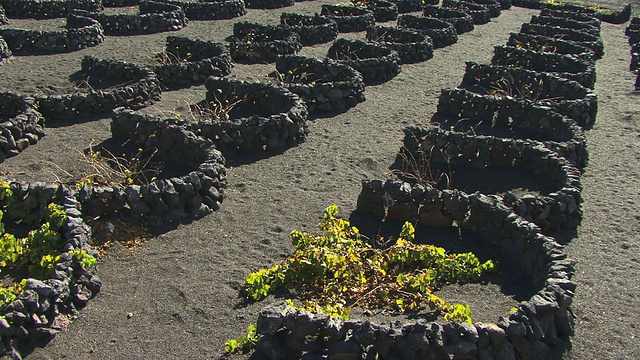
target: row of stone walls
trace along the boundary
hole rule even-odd
[[[580,194],[582,189],[580,178],[581,172],[574,164],[555,152],[546,148],[540,142],[527,140],[505,139],[492,136],[475,136],[459,132],[445,130],[435,126],[429,127],[409,127],[405,129],[405,136],[401,153],[406,152],[419,162],[425,160],[433,164],[457,164],[466,167],[487,169],[505,167],[512,168],[514,172],[527,171],[543,176],[554,183],[554,188],[545,193],[516,197],[511,194],[505,196],[505,200],[514,210],[519,215],[541,227],[543,231],[570,231],[576,228],[582,217],[581,205],[582,199]]]
[[[193,40],[186,37],[168,36],[166,42],[166,52],[156,57],[158,59],[163,59],[158,64],[153,66],[153,70],[157,75],[162,85],[170,88],[174,88],[196,84],[203,84],[206,79],[210,76],[215,76],[219,77],[227,75],[231,72],[233,65],[229,50],[224,43],[209,41]]]
[[[464,11],[468,13],[471,17],[473,21],[474,25],[480,25],[489,23],[491,19],[492,15],[488,7],[483,5],[477,4],[473,2],[468,1],[452,0],[443,0],[442,6],[445,7]],[[496,16],[500,16],[501,8],[496,2],[497,9],[498,11]]]
[[[445,359],[454,358],[508,359],[528,357],[544,358],[559,338],[574,335],[574,319],[570,308],[576,286],[571,280],[574,273],[574,262],[566,257],[561,248],[553,239],[540,233],[538,228],[523,220],[493,197],[480,194],[469,195],[453,190],[442,191],[415,186],[395,180],[382,181],[375,180],[363,182],[363,191],[358,200],[358,208],[367,211],[382,211],[382,193],[406,206],[421,204],[428,206],[439,204],[459,227],[478,232],[489,246],[497,246],[505,255],[521,263],[523,274],[541,287],[530,299],[521,302],[513,312],[499,318],[496,323],[440,323],[423,320],[401,325],[377,325],[366,320],[345,321],[324,315],[318,315],[296,310],[283,302],[265,308],[258,317],[257,332],[263,335],[256,347],[256,354],[270,358],[293,359],[324,353],[336,358],[421,358]]]
[[[595,52],[591,49],[574,41],[567,40],[563,40],[559,38],[551,38],[546,36],[540,35],[522,33],[511,33],[508,41],[506,45],[513,47],[519,47],[525,49],[544,52],[553,50],[553,53],[570,55],[581,58],[586,61],[594,62],[596,59]]]
[[[503,95],[529,101],[542,106],[546,106],[569,118],[585,129],[592,128],[596,120],[598,105],[597,95],[577,82],[555,76],[549,73],[538,72],[522,68],[467,62],[466,71],[460,87],[481,93]]]
[[[300,97],[306,104],[310,113],[319,112],[342,112],[365,100],[365,84],[360,73],[351,67],[334,61],[330,59],[321,60],[297,55],[286,55],[278,57],[276,64],[277,76],[282,77],[279,81],[283,82],[282,85]]]
[[[79,210],[79,205],[69,190],[60,185],[54,184],[10,182],[9,186],[14,195],[20,202],[18,206],[26,211],[39,213],[50,203],[60,204],[68,217],[63,227],[64,247],[59,259],[55,264],[50,278],[41,280],[32,278],[27,279],[25,290],[18,295],[16,300],[5,307],[0,315],[0,353],[6,354],[11,358],[21,358],[19,351],[20,344],[48,343],[69,320],[77,316],[77,311],[85,307],[90,299],[100,292],[102,283],[95,274],[95,269],[84,268],[77,256],[73,255],[73,250],[83,250],[95,257],[99,256],[91,246],[91,229],[85,223]]]
[[[533,35],[539,35],[577,42],[579,44],[589,48],[595,53],[597,59],[601,58],[604,53],[604,45],[598,33],[597,35],[582,31],[554,26],[543,25],[528,23],[524,23],[521,28],[520,32]]]
[[[534,71],[543,72],[548,72],[567,79],[576,81],[587,88],[593,88],[596,80],[595,64],[578,58],[566,55],[553,53],[547,53],[507,46],[500,45],[495,47],[493,56],[491,63],[497,65],[527,68]]]
[[[148,126],[153,128],[165,123],[183,127],[197,135],[210,140],[224,153],[245,152],[261,152],[267,150],[282,150],[299,144],[305,141],[309,130],[306,122],[308,114],[308,108],[299,96],[282,87],[263,82],[250,82],[224,78],[211,77],[204,82],[207,89],[205,103],[201,106],[207,106],[209,102],[219,103],[223,106],[237,102],[236,106],[251,106],[254,110],[254,115],[235,117],[233,111],[218,115],[229,118],[211,119],[187,119],[167,118],[139,114],[135,112],[124,112],[118,118],[130,118],[127,122],[135,124],[157,124]],[[255,109],[259,109],[260,114],[255,114]]]
[[[109,15],[99,12],[93,12],[81,10],[74,11],[81,15],[92,18],[98,21],[104,29],[105,34],[110,35],[125,35],[148,34],[162,32],[179,30],[186,26],[188,21],[184,11],[181,7],[167,3],[151,1],[141,1],[138,6],[141,14],[119,14]]]
[[[197,2],[185,0],[164,0],[164,2],[179,6],[183,9],[186,16],[190,20],[215,20],[230,19],[242,16],[247,13],[245,2],[242,0],[228,0],[206,1],[197,1]]]
[[[495,129],[499,133],[507,133],[509,137],[518,138],[534,138],[542,142],[545,146],[571,161],[581,168],[587,167],[588,159],[588,152],[586,148],[586,138],[582,129],[573,120],[569,119],[554,111],[550,111],[549,107],[536,105],[527,101],[501,95],[480,95],[464,89],[443,89],[440,96],[436,115],[444,116],[446,120],[442,125],[448,125],[458,132],[458,126],[464,130],[475,129],[480,132],[479,126],[484,125],[488,128]],[[518,136],[521,132],[525,136]]]
[[[437,49],[451,45],[457,42],[458,40],[457,32],[453,25],[440,19],[432,18],[411,14],[407,14],[398,17],[398,27],[402,28],[406,28],[420,32],[430,37],[433,43],[434,49]]]
[[[279,55],[289,55],[298,53],[302,48],[300,37],[296,31],[289,27],[278,25],[265,25],[257,23],[243,21],[234,23],[234,31],[233,38],[229,45],[231,57],[234,61],[246,63],[267,62],[274,63]]]
[[[82,73],[91,74],[108,78],[122,78],[125,85],[103,90],[94,90],[69,94],[37,97],[38,109],[46,118],[64,118],[69,119],[80,114],[94,114],[107,113],[118,107],[140,108],[160,99],[161,90],[158,79],[153,70],[126,62],[100,59],[93,56],[85,56],[82,61]]]
[[[35,144],[39,139],[45,135],[44,128],[44,119],[37,109],[35,99],[8,92],[0,92],[0,163],[4,162],[5,158],[17,155],[29,146]]]
[[[366,8],[353,6],[348,6],[337,4],[322,4],[321,14],[337,22],[339,33],[344,33],[364,31],[369,27],[375,23],[375,17],[374,12]]]
[[[384,46],[388,47],[397,52],[400,59],[400,64],[416,63],[432,59],[434,48],[432,39],[426,35],[410,29],[376,25],[367,29],[366,38],[368,41],[378,43]]]
[[[372,1],[366,1],[366,7],[373,12],[375,22],[386,22],[396,20],[398,16],[398,6],[394,2],[385,0],[376,0]]]
[[[542,9],[543,12],[547,10],[559,11],[563,13],[563,17],[567,17],[571,18],[574,14],[585,15],[606,22],[614,24],[622,24],[630,20],[631,14],[631,5],[629,4],[617,9],[604,9],[604,11],[599,11],[595,9],[587,8],[578,4],[562,3],[558,3],[541,0],[512,0],[513,4],[520,7],[535,9]]]
[[[82,212],[87,216],[109,216],[116,215],[129,222],[138,222],[144,218],[160,221],[164,224],[199,219],[219,209],[224,197],[224,189],[226,185],[226,176],[225,159],[211,141],[197,136],[187,129],[159,121],[150,121],[148,117],[136,113],[127,109],[116,109],[113,116],[111,129],[113,138],[122,141],[140,141],[139,146],[144,149],[158,149],[158,156],[163,157],[163,166],[170,167],[174,162],[188,168],[186,173],[168,178],[162,178],[161,174],[148,184],[141,184],[102,186],[85,184],[76,194],[82,206]]]
[[[430,5],[425,5],[423,8],[423,16],[440,19],[453,25],[456,30],[457,34],[461,34],[475,30],[474,29],[474,22],[472,17],[467,12],[450,8],[446,8]]]
[[[301,44],[304,46],[312,46],[312,45],[325,43],[335,40],[339,32],[336,21],[328,17],[319,14],[309,15],[283,12],[281,15],[281,25],[285,27],[289,27],[299,35]]]
[[[350,66],[361,73],[364,81],[365,85],[370,85],[377,84],[388,81],[398,75],[401,71],[400,65],[401,61],[397,52],[381,43],[372,42],[368,42],[361,40],[352,40],[344,38],[338,38],[332,45],[328,51],[327,57]]]
[[[98,45],[104,41],[104,32],[102,26],[96,21],[87,17],[72,14],[67,17],[66,29],[53,31],[16,29],[10,28],[0,28],[0,37],[4,38],[10,50],[16,54],[47,54],[71,52]]]
[[[102,0],[0,0],[0,5],[4,7],[8,18],[32,18],[37,19],[60,18],[68,16],[75,10],[83,10],[95,12],[102,11],[103,7]]]

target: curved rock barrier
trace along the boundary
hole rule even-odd
[[[366,2],[367,8],[371,10],[374,14],[374,18],[376,22],[385,22],[392,21],[397,19],[399,13],[397,4],[391,1],[383,0],[371,0]]]
[[[365,100],[365,84],[361,74],[350,66],[339,63],[329,59],[322,61],[318,59],[295,55],[283,55],[276,60],[276,68],[283,86],[299,96],[307,105],[310,113],[321,112],[342,112]]]
[[[386,325],[376,324],[368,320],[343,320],[293,309],[284,302],[276,303],[262,310],[257,319],[257,332],[262,335],[256,346],[256,354],[270,358],[301,358],[303,354],[310,358],[326,354],[337,359],[381,358],[486,359],[544,358],[550,356],[550,348],[559,341],[574,334],[574,317],[571,307],[576,285],[571,279],[574,273],[574,261],[570,260],[553,238],[541,234],[538,228],[515,214],[492,197],[479,194],[468,195],[454,190],[439,191],[392,180],[386,181],[374,180],[363,182],[363,189],[358,200],[358,209],[365,212],[384,212],[384,199],[390,199],[400,206],[422,208],[441,206],[444,217],[456,222],[458,227],[479,233],[488,246],[494,246],[507,256],[519,262],[524,275],[538,291],[529,299],[521,302],[515,310],[499,317],[495,323],[442,323],[420,320],[410,323]],[[402,216],[403,220],[413,219]]]
[[[414,30],[385,26],[374,25],[368,29],[366,35],[366,39],[371,42],[379,43],[396,51],[400,58],[400,64],[415,63],[425,61],[432,58],[434,49],[433,43],[430,37]]]
[[[26,287],[13,302],[7,305],[0,315],[0,323],[1,333],[0,352],[14,359],[21,359],[20,346],[24,344],[47,343],[72,319],[77,316],[77,311],[85,307],[90,299],[100,292],[102,285],[94,270],[85,268],[73,251],[82,250],[95,257],[99,254],[90,246],[91,238],[91,229],[85,223],[78,208],[78,204],[69,190],[55,184],[10,182],[9,185],[15,196],[21,200],[20,206],[24,211],[35,212],[46,207],[51,202],[61,205],[67,215],[67,219],[62,229],[64,245],[62,254],[55,264],[50,278],[42,280],[31,278],[26,279]]]
[[[497,0],[500,4],[501,5],[503,10],[509,9],[514,5],[513,0]]]
[[[586,138],[582,129],[573,121],[551,110],[547,107],[542,107],[527,101],[499,95],[480,95],[464,89],[443,89],[439,98],[437,113],[432,117],[432,122],[437,122],[445,128],[449,128],[455,131],[469,132],[478,135],[497,136],[503,138],[509,138],[540,141],[543,145],[569,160],[580,168],[586,167],[588,160],[588,152],[586,146]]]
[[[246,111],[242,111],[238,114],[229,111],[229,120],[221,119],[180,119],[175,117],[167,118],[142,114],[129,110],[117,110],[113,118],[112,129],[114,136],[136,132],[144,134],[153,132],[144,129],[154,129],[164,126],[171,125],[186,129],[201,137],[211,140],[216,147],[225,153],[279,150],[298,145],[306,140],[308,129],[306,122],[308,111],[306,106],[300,98],[285,88],[268,83],[254,83],[224,78],[211,77],[204,83],[207,90],[207,101],[232,102],[240,100],[253,111],[254,115],[246,115]]]
[[[76,13],[92,18],[98,21],[104,29],[105,34],[110,35],[126,35],[147,34],[179,30],[187,25],[188,20],[182,8],[173,4],[150,1],[141,1],[139,4],[139,14],[120,14],[108,15],[103,13],[99,13],[84,11],[76,11]]]
[[[556,16],[533,15],[530,20],[531,24],[545,25],[569,29],[586,32],[594,36],[600,36],[600,21],[593,19],[590,21],[579,21],[564,17],[559,14]]]
[[[309,15],[283,12],[281,15],[281,25],[285,27],[289,27],[299,35],[301,44],[304,46],[310,46],[329,42],[335,40],[337,37],[339,32],[337,22],[330,18],[319,14]]]
[[[365,31],[367,28],[375,23],[375,16],[373,12],[366,8],[347,5],[322,4],[321,10],[321,14],[336,21],[340,33],[344,33]]]
[[[5,25],[9,23],[9,22],[6,16],[5,11],[2,5],[0,3],[0,25]]]
[[[161,84],[170,88],[174,88],[196,84],[203,84],[206,79],[210,76],[216,76],[221,77],[229,74],[233,66],[230,54],[225,44],[219,42],[196,40],[190,39],[186,37],[168,36],[166,40],[166,51],[156,56],[157,64],[153,66],[153,70],[157,75]]]
[[[251,63],[261,61],[274,62],[279,55],[284,55],[295,54],[303,48],[298,33],[291,28],[278,25],[266,25],[249,22],[236,22],[234,25],[234,38],[229,42],[231,56],[234,61]]]
[[[548,72],[567,79],[576,81],[588,88],[593,89],[596,79],[595,64],[578,58],[567,55],[551,53],[541,53],[531,50],[521,49],[514,47],[497,45],[494,50],[494,55],[491,61],[491,64],[515,67],[520,67],[541,72]]]
[[[472,17],[467,12],[450,8],[446,8],[430,5],[425,5],[423,8],[423,16],[435,18],[451,23],[455,27],[457,34],[461,34],[472,31],[474,28],[474,22]]]
[[[299,144],[305,141],[308,131],[306,121],[308,114],[308,110],[304,102],[300,97],[283,87],[261,82],[251,82],[222,78],[211,77],[205,82],[207,102],[233,103],[241,100],[240,109],[243,105],[249,108],[246,112],[241,109],[236,113],[230,112],[228,121],[215,119],[188,122],[186,127],[199,135],[214,141],[217,147],[224,152],[257,152],[275,150],[282,150]],[[252,114],[246,116],[247,111]]]
[[[443,0],[443,7],[459,10],[463,11],[470,15],[473,20],[474,25],[480,25],[485,24],[490,22],[491,18],[491,14],[489,8],[483,5],[477,4],[472,2],[456,0]]]
[[[564,12],[568,14],[570,13],[590,16],[590,17],[599,19],[602,21],[614,24],[621,24],[629,21],[631,14],[631,5],[628,4],[617,10],[605,8],[597,9],[578,4],[562,3],[549,3],[548,1],[534,0],[514,0],[513,3],[517,6],[535,9],[550,9]]]
[[[24,18],[45,19],[66,17],[76,10],[84,10],[92,12],[98,12],[103,10],[103,5],[102,0],[0,0],[0,5],[5,8],[6,15],[10,18]]]
[[[4,162],[6,158],[17,155],[30,145],[34,145],[41,138],[45,136],[44,127],[44,119],[37,109],[35,99],[10,92],[0,92],[0,163]]]
[[[629,43],[632,45],[639,43],[640,43],[640,17],[634,17],[630,22],[630,23],[625,30],[625,35],[630,38],[629,39]]]
[[[2,36],[0,36],[0,65],[4,63],[10,61],[8,60],[12,57],[12,53],[7,44]]]
[[[343,38],[338,38],[329,49],[327,57],[350,66],[361,73],[365,84],[372,85],[388,81],[396,76],[400,73],[401,69],[399,64],[401,61],[397,52],[390,48],[381,44],[368,42],[360,40],[351,40]]]
[[[555,38],[562,40],[568,40],[576,42],[579,44],[589,48],[595,53],[596,59],[600,59],[604,54],[604,45],[600,36],[597,36],[581,31],[552,26],[524,23],[521,28],[520,32],[527,34],[540,35]]]
[[[540,16],[547,17],[563,18],[585,23],[593,25],[599,29],[601,26],[600,21],[596,21],[595,17],[591,15],[579,12],[568,11],[564,11],[559,9],[549,8],[543,8],[540,12]]]
[[[414,15],[415,14],[405,14],[398,17],[398,27],[411,29],[422,33],[430,37],[433,42],[434,49],[437,49],[451,45],[458,41],[457,33],[453,25],[440,19]]]
[[[66,29],[50,31],[6,28],[0,28],[0,37],[4,38],[9,48],[15,54],[49,54],[71,52],[98,45],[104,41],[104,32],[102,26],[96,21],[88,17],[71,14],[67,18]]]
[[[274,9],[286,7],[291,6],[295,3],[295,0],[246,0],[245,2],[247,8],[256,9]]]
[[[496,0],[465,0],[467,1],[487,7],[489,9],[490,17],[493,18],[497,17],[501,15],[502,10],[506,10],[510,9],[511,5],[509,0],[506,1],[502,4]]]
[[[163,0],[163,2],[179,6],[184,12],[186,16],[189,20],[215,20],[230,19],[242,16],[247,13],[245,2],[242,0],[202,0],[198,1],[178,0]]]
[[[102,0],[104,7],[124,7],[135,6],[139,5],[139,4],[141,0]]]
[[[549,73],[538,72],[527,69],[496,65],[480,64],[473,62],[467,62],[465,74],[460,87],[474,90],[480,87],[481,93],[495,93],[506,96],[523,98],[538,105],[547,107],[571,119],[585,129],[591,129],[596,121],[598,102],[597,95],[589,89],[574,81],[555,76]]]
[[[511,169],[509,174],[526,173],[529,181],[532,175],[540,179],[541,190],[535,194],[530,193],[517,195],[509,190],[498,195],[506,205],[512,208],[517,214],[539,226],[543,232],[574,231],[582,219],[580,170],[570,161],[536,141],[520,140],[487,136],[475,136],[464,133],[444,130],[436,126],[426,127],[411,126],[406,128],[402,151],[418,161],[425,161],[432,166],[446,165],[453,172],[447,175],[452,177],[454,189],[457,182],[463,182],[470,177],[463,175],[456,180],[456,172],[464,174],[468,171],[486,170],[485,176],[489,177],[493,169]],[[470,189],[466,193],[476,192],[479,183],[464,185]],[[491,184],[491,191],[495,193],[497,184]],[[512,188],[514,179],[510,179]],[[547,185],[542,185],[542,178]]]
[[[109,112],[118,107],[128,107],[136,109],[143,107],[155,101],[159,100],[161,92],[158,79],[153,70],[126,62],[100,59],[93,56],[85,56],[82,61],[82,72],[90,76],[94,75],[108,79],[123,79],[124,83],[113,88],[60,95],[43,96],[36,99],[39,111],[47,118],[57,118],[72,119],[75,115],[86,114],[97,114]]]
[[[171,168],[175,174],[175,168],[182,169],[181,173],[163,179],[161,174],[147,184],[139,185],[124,185],[102,186],[85,184],[78,192],[77,197],[82,205],[82,213],[86,216],[118,216],[128,222],[136,223],[143,219],[158,221],[165,223],[180,222],[199,219],[219,209],[224,197],[224,190],[226,183],[225,159],[210,140],[199,137],[182,127],[175,126],[148,116],[138,114],[131,110],[119,108],[113,113],[111,129],[113,138],[125,142],[129,140],[137,141],[136,145],[142,149],[157,149],[157,156],[162,157],[165,168]]]
[[[595,53],[591,49],[573,41],[558,39],[540,35],[534,35],[522,33],[511,33],[508,41],[505,45],[540,52],[563,54],[578,57],[590,62],[595,62],[596,58]]]
[[[629,21],[631,17],[632,9],[629,3],[617,11],[597,11],[596,17],[602,21],[609,23],[616,24],[623,24]]]
[[[408,13],[421,11],[422,9],[423,1],[421,0],[390,0],[393,2],[397,5],[398,11],[399,14],[403,14]]]

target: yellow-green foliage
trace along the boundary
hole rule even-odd
[[[14,301],[18,294],[23,291],[26,287],[26,278],[20,282],[12,285],[8,287],[0,286],[0,309],[4,309],[5,306]]]
[[[249,274],[243,284],[243,293],[249,300],[261,300],[277,289],[295,289],[303,309],[313,312],[319,312],[348,319],[351,309],[356,306],[366,309],[394,308],[399,311],[427,311],[443,315],[446,320],[471,322],[471,311],[469,307],[461,304],[451,304],[433,294],[434,290],[446,284],[478,280],[483,273],[494,270],[495,264],[490,260],[483,263],[472,253],[450,254],[443,249],[435,246],[414,244],[415,229],[409,222],[405,224],[395,244],[385,249],[375,248],[363,240],[358,229],[352,226],[349,221],[337,218],[338,209],[336,205],[331,205],[326,210],[323,221],[318,224],[323,235],[315,235],[295,230],[290,235],[295,250],[294,254],[275,266]]]
[[[31,277],[42,278],[48,277],[55,265],[59,261],[64,245],[64,238],[62,234],[63,227],[67,221],[67,215],[61,206],[53,203],[46,205],[43,218],[38,220],[33,212],[24,216],[15,214],[21,214],[26,211],[15,197],[8,184],[0,179],[0,269],[23,267],[28,268]],[[26,237],[20,238],[5,231],[4,217],[14,219],[18,218],[23,219],[21,226],[29,226],[34,229],[29,231]],[[23,282],[7,287],[0,286],[0,309],[13,300],[16,294],[22,290],[27,283]],[[76,250],[69,252],[86,268],[95,267],[96,259],[84,250]]]
[[[260,337],[257,333],[256,328],[256,324],[251,324],[247,330],[247,334],[240,337],[236,339],[227,340],[225,343],[225,352],[230,354],[240,352],[240,351],[247,352],[254,348]]]

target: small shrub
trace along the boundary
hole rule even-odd
[[[444,249],[431,245],[414,244],[415,230],[409,222],[405,223],[399,237],[392,246],[382,249],[376,248],[363,240],[358,229],[350,225],[349,221],[337,217],[338,209],[336,205],[330,205],[325,212],[324,220],[317,225],[324,234],[316,235],[295,230],[290,235],[295,250],[294,254],[275,266],[249,274],[242,287],[242,294],[249,300],[260,301],[278,289],[293,289],[302,303],[301,309],[315,313],[322,313],[347,319],[352,308],[359,307],[365,310],[378,309],[389,309],[401,312],[426,312],[443,315],[446,321],[471,322],[471,311],[469,307],[461,304],[450,304],[432,292],[447,284],[478,280],[485,272],[494,270],[495,266],[491,259],[483,263],[472,253],[449,254]]]

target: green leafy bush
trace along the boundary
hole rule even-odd
[[[415,229],[409,222],[405,223],[395,244],[384,249],[375,248],[362,239],[359,230],[348,221],[337,217],[338,207],[332,204],[326,210],[323,221],[318,224],[323,235],[315,235],[295,230],[290,235],[295,250],[294,254],[275,266],[249,274],[243,284],[242,293],[249,300],[259,301],[279,289],[294,289],[305,310],[348,319],[352,307],[359,307],[366,310],[390,308],[400,312],[411,311],[418,312],[423,311],[443,315],[446,321],[471,322],[471,308],[460,304],[450,304],[432,293],[443,285],[478,280],[484,273],[496,269],[491,259],[483,263],[472,253],[449,254],[442,248],[431,245],[414,244]]]

